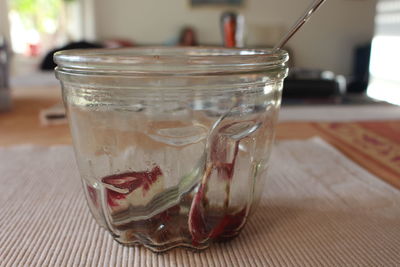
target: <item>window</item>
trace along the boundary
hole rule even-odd
[[[27,55],[34,56],[45,53],[49,50],[62,45],[70,41],[79,41],[83,39],[90,40],[94,39],[94,0],[8,0],[10,29],[11,41],[14,52]]]
[[[64,41],[66,35],[65,28],[65,0],[9,0],[9,10],[10,32],[13,51],[19,54],[24,54],[32,56],[36,56],[50,48]]]
[[[400,105],[400,21],[400,0],[379,0],[377,4],[377,14],[375,20],[375,35],[372,42],[370,68],[370,82],[367,93],[371,97],[386,101]]]

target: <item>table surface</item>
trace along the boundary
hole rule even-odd
[[[350,158],[374,174],[400,189],[400,120],[393,121],[331,123],[325,122],[279,122],[277,129],[276,136],[278,140],[299,139],[306,139],[317,135],[330,143]],[[40,110],[47,108],[61,101],[61,94],[59,88],[55,87],[45,88],[18,88],[13,90],[13,111],[0,113],[0,146],[8,146],[22,144],[51,145],[60,144],[71,144],[71,138],[68,125],[43,126],[39,122],[39,115]]]
[[[398,220],[399,191],[379,181],[379,178],[400,189],[400,120],[342,122],[290,121],[279,123],[277,129],[277,142],[272,160],[271,180],[261,201],[259,210],[236,242],[217,244],[203,253],[188,253],[184,250],[178,250],[173,253],[155,254],[141,247],[127,247],[118,245],[111,237],[98,227],[87,211],[78,180],[68,178],[77,175],[70,146],[45,148],[29,146],[2,150],[0,157],[1,181],[5,186],[1,187],[3,223],[7,219],[0,233],[0,266],[22,265],[39,266],[129,266],[146,266],[159,264],[164,266],[193,265],[205,265],[219,262],[218,266],[313,265],[363,265],[368,266],[397,264],[400,259],[396,250],[400,240]],[[21,88],[13,91],[14,106],[11,112],[0,113],[0,147],[23,144],[50,145],[71,143],[68,125],[42,126],[39,121],[39,111],[61,102],[59,88]],[[351,161],[317,138],[303,142],[295,141],[281,142],[290,139],[306,139],[315,136],[321,137],[347,156]],[[41,170],[44,161],[48,162],[46,174]],[[20,179],[13,179],[23,173]],[[41,159],[35,161],[32,157]],[[365,169],[374,174],[370,175]]]

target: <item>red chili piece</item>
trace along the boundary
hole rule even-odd
[[[126,189],[129,191],[126,193],[119,193],[107,188],[107,198],[109,206],[118,206],[118,203],[114,200],[123,199],[127,196],[126,195],[137,189],[141,187],[143,188],[144,192],[148,191],[153,183],[157,181],[158,177],[162,175],[162,172],[159,166],[155,166],[151,171],[135,172],[130,172],[119,174],[109,176],[102,178],[102,182],[104,183],[120,189]]]

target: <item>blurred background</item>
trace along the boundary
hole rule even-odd
[[[0,45],[2,53],[3,87],[25,87],[57,84],[53,74],[52,53],[57,50],[69,48],[138,46],[147,45],[187,45],[240,46],[259,48],[272,47],[308,6],[312,0],[283,1],[279,0],[176,0],[162,1],[150,0],[144,1],[122,0],[0,0]],[[400,104],[400,79],[398,63],[400,59],[400,0],[330,0],[314,16],[311,20],[288,44],[286,48],[291,54],[291,73],[286,82],[284,92],[285,102],[298,104],[320,102],[337,104],[374,102],[378,99]]]

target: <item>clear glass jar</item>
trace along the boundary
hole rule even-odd
[[[105,50],[72,50],[56,53],[55,60],[58,65],[56,74],[62,85],[63,99],[66,107],[73,139],[76,157],[88,204],[97,222],[108,230],[118,242],[127,245],[141,244],[157,252],[163,251],[179,246],[201,249],[208,247],[211,241],[229,239],[239,234],[255,207],[262,192],[274,135],[274,129],[280,104],[282,84],[287,74],[286,63],[289,57],[285,51],[213,48],[133,48]]]

